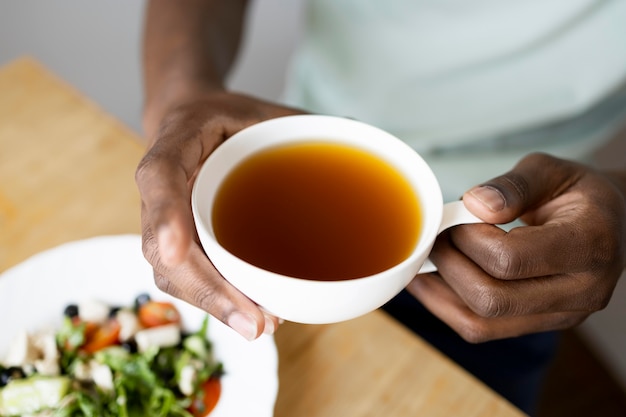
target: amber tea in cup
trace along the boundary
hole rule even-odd
[[[248,127],[231,136],[210,155],[199,171],[193,187],[191,203],[198,236],[205,252],[217,271],[236,288],[266,311],[283,319],[303,323],[332,323],[357,317],[381,306],[400,292],[418,273],[436,270],[427,258],[439,232],[452,225],[479,221],[468,212],[461,201],[444,204],[437,179],[421,156],[398,138],[372,125],[344,118],[318,115],[299,115],[272,119]]]
[[[408,258],[417,243],[421,225],[421,214],[418,199],[407,179],[389,163],[366,151],[350,146],[317,140],[272,147],[253,154],[236,166],[223,181],[216,195],[212,213],[213,228],[217,241],[232,254],[253,265],[282,275],[314,280],[347,280],[376,274],[390,268]]]

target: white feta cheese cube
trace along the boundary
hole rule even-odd
[[[180,341],[180,326],[177,324],[169,324],[161,326],[142,330],[135,334],[135,339],[139,351],[144,352],[153,346],[160,347],[168,347],[177,345]]]
[[[14,366],[23,366],[27,364],[32,364],[38,357],[38,352],[36,347],[33,343],[29,334],[25,331],[21,331],[13,340],[4,359],[3,363],[5,367]]]
[[[120,325],[120,330],[119,339],[123,342],[130,340],[141,328],[138,318],[134,312],[130,310],[126,309],[122,309],[117,312],[116,317],[117,320]]]
[[[110,310],[109,306],[101,301],[93,300],[86,300],[78,304],[79,318],[84,321],[92,322],[97,323],[101,323],[105,322],[108,318]]]

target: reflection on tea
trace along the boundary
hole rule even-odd
[[[392,166],[378,157],[359,149],[332,143],[311,141],[311,142],[281,146],[262,151],[246,159],[227,176],[217,193],[212,213],[212,222],[217,241],[232,254],[258,267],[287,276],[318,280],[342,280],[368,276],[385,270],[401,262],[408,257],[417,243],[422,221],[418,199],[407,180]]]

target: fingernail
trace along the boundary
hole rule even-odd
[[[275,330],[276,330],[275,325],[273,320],[267,316],[264,316],[265,320],[265,322],[264,333],[270,335],[274,334]]]
[[[235,330],[238,333],[246,339],[250,341],[256,339],[257,335],[257,323],[251,315],[243,313],[235,312],[229,316],[227,322],[228,326]]]
[[[471,190],[470,194],[476,198],[490,210],[493,212],[498,212],[505,208],[505,202],[504,198],[500,192],[494,188],[487,186],[478,186]]]

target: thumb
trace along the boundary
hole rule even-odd
[[[494,178],[467,191],[463,197],[464,205],[475,215],[488,223],[497,224],[508,223],[555,197],[561,194],[577,181],[576,168],[574,163],[556,158],[545,154],[535,153],[525,157],[510,171],[500,176]]]

